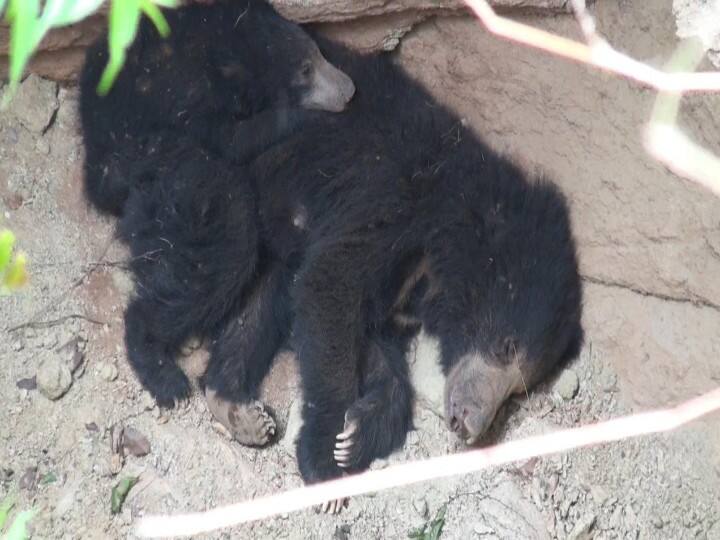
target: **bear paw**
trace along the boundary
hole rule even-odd
[[[276,433],[276,424],[261,402],[256,400],[244,403],[235,403],[219,397],[213,391],[208,390],[206,397],[209,408],[214,417],[227,429],[235,440],[244,445],[251,446],[263,446],[270,442]]]

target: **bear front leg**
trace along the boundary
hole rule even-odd
[[[179,328],[177,317],[166,305],[151,298],[139,296],[130,301],[125,314],[125,337],[128,359],[131,366],[142,384],[150,393],[161,407],[172,408],[176,403],[189,398],[191,390],[188,378],[175,362],[181,343],[190,336]]]
[[[343,431],[337,435],[334,456],[338,466],[346,470],[357,472],[368,468],[373,460],[385,457],[403,445],[412,423],[412,412],[413,392],[408,373],[408,368],[405,356],[407,345],[407,339],[391,335],[375,336],[370,342],[362,367],[360,397],[350,406],[345,414]]]
[[[212,414],[233,436],[239,443],[251,446],[261,446],[270,442],[276,431],[275,422],[258,399],[259,388],[270,367],[278,350],[286,341],[289,334],[292,314],[288,292],[288,284],[291,279],[290,271],[276,263],[258,281],[248,298],[240,315],[232,319],[213,341],[208,369],[205,378],[207,403]]]
[[[298,463],[301,475],[306,483],[320,482],[341,476],[343,471],[334,460],[336,435],[342,431],[346,411],[359,395],[359,374],[358,365],[363,345],[365,316],[362,274],[357,261],[361,260],[362,246],[355,242],[352,249],[336,245],[316,250],[321,254],[306,262],[294,289],[296,312],[293,340],[299,363],[304,400],[303,423],[297,446]],[[343,506],[336,501],[332,505],[332,510],[339,510]]]

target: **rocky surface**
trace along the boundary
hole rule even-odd
[[[0,299],[0,390],[0,497],[17,490],[20,508],[35,507],[34,538],[131,538],[131,524],[141,514],[199,510],[300,486],[292,443],[300,425],[297,371],[292,355],[280,355],[263,392],[278,419],[279,443],[262,450],[244,448],[217,433],[200,394],[185,407],[166,415],[139,386],[124,358],[122,312],[132,285],[122,263],[128,254],[113,241],[112,224],[87,208],[81,197],[81,147],[78,132],[76,90],[30,79],[26,91],[44,87],[29,104],[39,112],[34,124],[22,102],[0,117],[0,214],[3,224],[12,227],[30,260],[31,286],[19,295]],[[427,21],[402,38],[398,51],[400,62],[441,100],[451,106],[496,147],[548,171],[571,199],[585,282],[586,343],[579,358],[528,396],[512,398],[484,442],[499,442],[571,427],[685,399],[720,384],[720,295],[717,287],[720,202],[664,170],[643,153],[640,134],[654,96],[628,83],[487,36],[472,19],[450,18]],[[447,507],[442,539],[556,538],[561,539],[714,539],[720,537],[720,416],[715,414],[682,430],[514,464],[484,472],[356,498],[341,517],[322,516],[308,510],[205,536],[209,538],[403,538]],[[436,361],[437,345],[424,337],[409,358],[418,395],[415,425],[404,448],[372,468],[462,450],[442,421],[442,381]],[[671,4],[604,1],[596,7],[600,29],[620,48],[644,60],[661,64],[676,46]],[[683,123],[699,141],[720,152],[719,98],[695,95],[682,110]],[[46,362],[72,372],[71,384],[60,398],[51,402],[39,390]],[[110,515],[110,489],[126,476],[139,476],[119,515]],[[577,31],[571,17],[529,18],[525,21],[569,36]],[[203,352],[188,350],[187,370],[201,373]]]

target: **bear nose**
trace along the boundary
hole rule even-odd
[[[464,419],[468,416],[468,412],[466,408],[459,404],[453,401],[451,404],[451,411],[450,428],[454,431],[460,433],[464,427]]]

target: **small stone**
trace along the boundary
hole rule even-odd
[[[595,514],[587,513],[576,522],[568,537],[568,540],[590,540],[591,536],[590,532],[595,522],[596,518]]]
[[[12,145],[16,144],[19,140],[19,137],[18,132],[14,127],[13,129],[12,127],[5,130],[4,131],[6,138],[7,143]]]
[[[18,352],[22,350],[24,346],[23,342],[19,339],[15,339],[12,343],[12,349],[14,352]]]
[[[622,525],[622,508],[619,504],[613,512],[609,520],[609,524],[612,529],[617,531],[621,529]]]
[[[652,519],[653,526],[658,529],[662,529],[664,525],[664,523],[661,517],[657,516]]]
[[[567,369],[561,374],[554,387],[554,391],[563,399],[567,401],[573,399],[577,393],[579,388],[579,380],[577,375],[574,370]]]
[[[109,363],[102,363],[99,368],[99,373],[102,378],[107,381],[111,382],[117,379],[118,375],[118,370],[115,364]]]
[[[63,396],[70,388],[73,381],[71,372],[67,365],[59,361],[55,358],[48,358],[40,364],[36,376],[37,385],[40,392],[50,400],[56,400]]]
[[[16,387],[19,389],[28,391],[37,389],[37,381],[35,375],[34,377],[20,379],[20,380],[16,381]]]
[[[43,79],[35,74],[30,74],[21,84],[10,102],[9,111],[22,124],[31,132],[41,133],[48,127],[59,105],[57,95],[57,83]]]
[[[120,446],[124,455],[132,455],[136,457],[141,457],[150,453],[151,449],[150,443],[145,436],[133,427],[127,426],[122,431]]]

